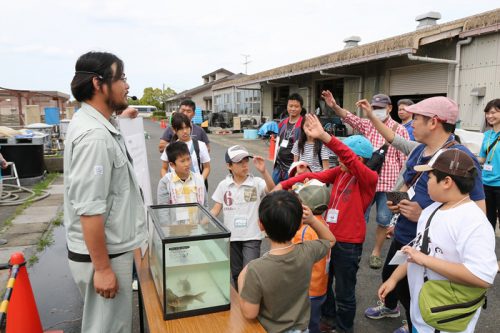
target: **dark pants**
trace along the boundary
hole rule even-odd
[[[237,284],[238,277],[243,268],[252,260],[260,257],[261,240],[250,240],[248,241],[230,241],[230,265],[231,273],[236,290],[238,289]]]
[[[326,299],[326,295],[315,297],[310,297],[310,304],[311,308],[309,326],[308,325],[309,331],[311,333],[321,333],[320,328],[321,308]]]
[[[393,291],[386,295],[385,302],[385,306],[391,309],[395,309],[399,300],[405,309],[406,313],[407,321],[410,330],[410,332],[412,328],[410,314],[410,295],[408,281],[406,276],[400,281],[399,281],[396,287]],[[382,272],[382,278],[383,282],[387,281],[392,274],[399,265],[389,265],[389,263],[393,257],[396,252],[401,249],[404,245],[393,239],[390,247],[386,257]]]
[[[356,311],[356,305],[355,290],[357,279],[357,273],[362,253],[362,244],[357,244],[337,242],[331,250],[331,257],[329,271],[329,278],[327,294],[327,298],[322,307],[322,316],[335,319],[337,331],[346,332],[353,332],[353,324]]]
[[[493,186],[483,185],[484,187],[486,206],[486,213],[487,217],[493,228],[495,231],[497,220],[500,214],[500,186]]]

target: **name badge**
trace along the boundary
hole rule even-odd
[[[485,164],[484,163],[483,168],[485,171],[491,171],[489,172],[493,171],[493,165],[491,164]]]
[[[327,214],[326,221],[328,223],[337,223],[339,211],[336,209],[332,209],[334,208],[330,209],[329,209]]]
[[[414,197],[415,193],[414,186],[413,186],[409,188],[407,192],[408,194],[409,200],[410,200]]]
[[[390,262],[389,261],[389,265],[398,265],[406,263],[407,259],[407,255],[400,250],[398,250],[394,255]]]
[[[248,225],[247,218],[243,216],[236,216],[233,223],[235,228],[246,228]]]
[[[285,148],[287,148],[289,141],[290,140],[285,139],[281,141],[280,147]]]

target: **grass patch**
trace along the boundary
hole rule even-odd
[[[55,226],[61,226],[63,223],[63,212],[59,212],[61,213],[58,213],[57,217],[52,221],[52,224]]]
[[[58,173],[48,173],[44,180],[34,185],[32,189],[33,191],[37,197],[41,195],[43,190],[47,189],[48,187],[59,175]]]
[[[37,245],[37,251],[40,252],[44,250],[47,247],[53,244],[54,242],[53,236],[51,231],[49,231],[40,239]]]

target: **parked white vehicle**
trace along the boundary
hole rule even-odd
[[[130,105],[130,107],[132,107],[138,110],[139,117],[140,116],[148,118],[152,116],[153,112],[159,111],[158,110],[156,106],[146,105]]]

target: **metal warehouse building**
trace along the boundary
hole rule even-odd
[[[278,117],[286,108],[286,98],[290,93],[297,92],[304,98],[304,107],[308,110],[315,110],[320,104],[320,92],[324,89],[330,89],[341,106],[356,111],[355,102],[361,98],[368,98],[379,92],[388,94],[395,104],[400,98],[411,98],[416,102],[428,97],[442,95],[456,100],[460,107],[461,128],[480,131],[484,124],[483,108],[489,100],[500,97],[500,8],[491,11],[442,24],[435,24],[441,14],[434,12],[427,13],[415,18],[420,23],[415,31],[405,34],[363,45],[358,45],[359,37],[354,36],[345,40],[346,46],[343,50],[214,85],[212,91],[215,111],[227,111],[249,116],[269,119]],[[252,103],[260,102],[259,114],[255,114],[255,107],[250,114],[244,106],[249,95]]]

